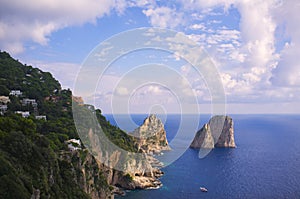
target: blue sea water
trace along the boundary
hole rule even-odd
[[[235,135],[235,140],[237,148],[233,149],[219,148],[214,149],[203,159],[198,159],[198,150],[188,148],[182,156],[170,165],[162,169],[165,174],[160,179],[164,185],[160,188],[155,190],[139,190],[129,191],[124,198],[136,199],[145,198],[168,198],[172,199],[181,198],[282,198],[300,198],[300,115],[231,115],[234,121]],[[168,115],[165,124],[168,139],[172,148],[172,141],[177,131],[180,119],[180,115]],[[189,139],[194,136],[195,132],[189,132],[187,124],[186,135],[182,137],[182,143],[176,143],[187,146],[190,141]],[[146,115],[132,115],[132,120],[141,125]],[[210,115],[205,115],[200,117],[199,128],[210,119]],[[112,115],[105,115],[112,124],[116,124]],[[205,193],[199,190],[200,186],[206,187],[209,191]],[[128,125],[128,130],[125,124],[124,130],[129,131],[133,131],[132,126]],[[123,198],[118,195],[117,198]]]

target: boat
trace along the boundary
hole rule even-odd
[[[203,192],[208,192],[208,190],[204,187],[200,187],[200,190]]]

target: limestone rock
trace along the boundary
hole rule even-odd
[[[212,127],[223,126],[220,136],[218,138],[218,134],[217,131],[213,130],[212,131],[213,136],[215,140],[215,147],[225,147],[234,148],[236,147],[234,138],[234,134],[233,121],[231,117],[227,116],[215,116],[210,120],[209,125]],[[222,125],[218,125],[222,123],[224,124]],[[213,134],[215,133],[216,135]]]
[[[210,126],[207,124],[205,124],[196,134],[193,140],[193,141],[190,146],[192,148],[214,148],[214,140],[211,133]]]
[[[228,147],[232,148],[236,147],[234,139],[234,134],[233,121],[231,117],[227,116],[219,116],[219,115],[211,118],[209,122],[202,127],[196,134],[190,146],[192,148],[204,148],[210,149],[216,147]]]
[[[133,135],[137,140],[139,150],[140,150],[145,153],[159,153],[162,151],[166,150],[170,150],[170,149],[166,136],[166,132],[164,128],[164,126],[160,119],[153,114],[150,115],[150,116],[145,119],[143,124],[132,132],[131,135]]]
[[[93,150],[97,152],[97,159],[99,169],[103,172],[103,175],[107,181],[108,184],[114,187],[119,187],[114,189],[111,193],[124,195],[122,189],[126,189],[130,190],[137,189],[156,188],[162,185],[158,178],[162,175],[162,171],[157,168],[160,162],[149,154],[144,153],[140,153],[141,157],[137,158],[129,154],[125,154],[121,155],[121,151],[117,150],[110,152],[101,149],[98,135],[91,128],[88,134]],[[161,131],[161,124],[153,118],[144,121],[149,125],[149,129],[155,129]],[[165,140],[160,137],[161,133],[157,133],[159,140]],[[157,146],[155,150],[160,150],[162,147]],[[139,140],[135,140],[135,142],[137,145]],[[118,170],[119,167],[122,170]]]

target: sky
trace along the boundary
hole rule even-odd
[[[30,64],[43,70],[51,72],[61,83],[63,87],[73,89],[85,61],[92,51],[106,40],[125,31],[145,27],[165,28],[182,33],[205,50],[217,70],[224,89],[226,109],[227,113],[300,113],[300,62],[298,58],[300,53],[300,16],[298,12],[300,8],[300,2],[293,0],[185,0],[162,1],[142,0],[138,1],[130,0],[26,0],[22,1],[14,0],[0,0],[0,50],[8,52],[23,63]],[[172,113],[182,112],[182,107],[195,104],[191,99],[196,98],[200,112],[210,113],[212,109],[212,91],[204,77],[196,73],[192,65],[180,58],[176,57],[176,53],[148,49],[124,55],[111,64],[96,84],[93,99],[94,104],[105,113],[113,112],[114,103],[120,103],[133,113],[153,111]],[[133,79],[137,79],[151,73],[161,75],[160,80],[167,79],[173,84],[166,86],[161,83],[154,82],[137,86],[130,93],[126,86],[116,86],[127,79],[127,83]],[[191,92],[176,94],[178,90],[185,91],[185,85],[189,86]],[[153,71],[146,67],[140,67],[150,63],[153,63]],[[92,103],[91,96],[83,96],[86,102]],[[180,94],[193,97],[181,101]],[[177,75],[185,80],[173,79],[170,74]],[[113,102],[113,99],[120,99],[126,95],[123,102]],[[128,41],[134,41],[133,37]]]

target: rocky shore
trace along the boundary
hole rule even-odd
[[[168,143],[166,136],[166,132],[163,124],[157,116],[152,114],[147,117],[144,121],[142,125],[129,134],[134,137],[139,152],[144,155],[143,161],[141,162],[138,160],[133,160],[127,164],[126,168],[127,178],[118,179],[118,183],[115,183],[116,185],[114,193],[119,195],[123,195],[125,194],[124,190],[145,189],[156,189],[162,186],[162,182],[158,179],[164,174],[160,169],[163,165],[160,161],[155,158],[154,155],[160,154],[162,151],[171,150]]]
[[[160,154],[162,151],[171,150],[168,143],[166,136],[166,132],[163,124],[161,120],[155,115],[151,113],[144,121],[142,125],[129,134],[135,137],[137,143],[137,147],[139,151],[145,155],[147,164],[149,164],[147,168],[151,168],[150,172],[136,171],[132,174],[133,186],[129,188],[140,189],[153,189],[158,188],[162,186],[162,184],[159,179],[164,173],[159,169],[164,165],[153,156],[156,154]]]

